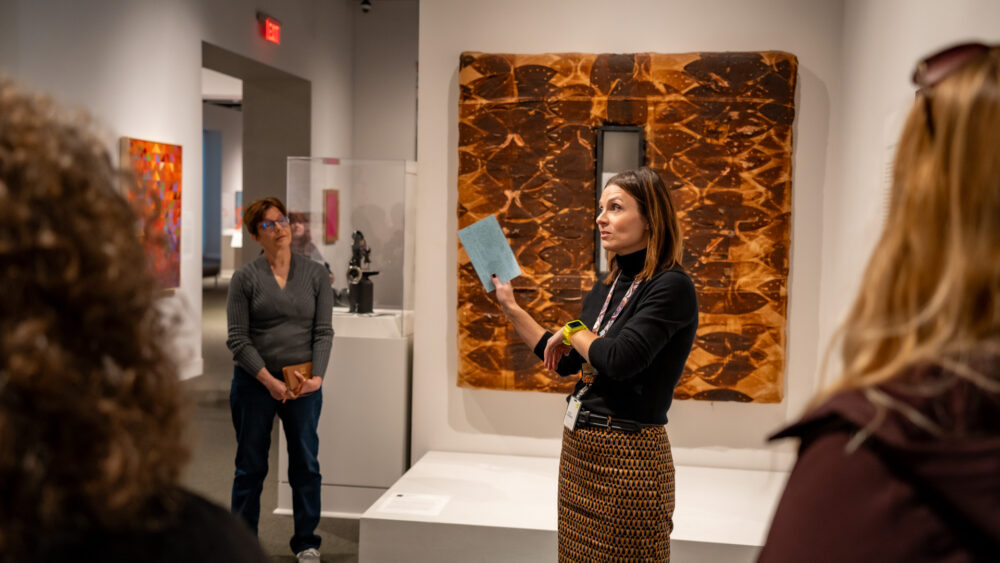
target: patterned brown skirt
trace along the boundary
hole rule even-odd
[[[672,530],[672,515],[674,507],[674,469],[670,447],[665,428],[660,426],[649,426],[637,434],[587,427],[571,431],[564,429],[560,462],[558,500],[558,546],[560,562],[668,562],[670,554],[669,536]]]

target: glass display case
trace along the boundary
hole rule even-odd
[[[292,250],[325,264],[332,275],[337,307],[352,310],[349,296],[351,283],[363,278],[371,281],[374,310],[412,311],[412,294],[413,248],[411,232],[415,184],[415,163],[401,160],[355,160],[334,158],[290,157],[287,164],[287,202],[293,237]]]
[[[286,198],[293,237],[292,250],[328,266],[337,298],[332,317],[334,336],[330,362],[324,375],[323,392],[333,407],[322,409],[319,426],[323,516],[358,517],[407,470],[409,462],[409,402],[412,325],[413,218],[416,164],[408,161],[364,160],[292,157],[288,159]],[[279,452],[278,513],[291,513],[291,491],[287,481],[287,453],[283,432]],[[358,307],[358,290],[364,281],[370,282],[367,307]],[[344,431],[351,428],[364,428],[365,432]]]

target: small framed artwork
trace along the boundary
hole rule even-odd
[[[238,231],[242,229],[243,207],[243,191],[235,191],[234,193],[235,199],[234,204],[235,220],[234,225],[235,225],[234,229]]]
[[[336,243],[338,239],[339,219],[339,190],[333,189],[327,189],[323,191],[324,235],[324,243],[329,244]]]

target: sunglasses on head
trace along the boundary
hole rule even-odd
[[[930,95],[933,87],[969,63],[982,57],[989,53],[992,47],[981,43],[964,43],[944,49],[925,58],[918,63],[912,74],[912,83],[918,87],[918,94],[923,98],[926,117],[926,123],[930,135],[934,136],[934,129],[931,111]]]

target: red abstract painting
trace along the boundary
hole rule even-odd
[[[135,183],[125,190],[125,194],[139,218],[140,232],[150,266],[160,286],[165,289],[179,288],[180,284],[182,165],[182,146],[123,137],[120,144],[122,167],[134,173]]]

